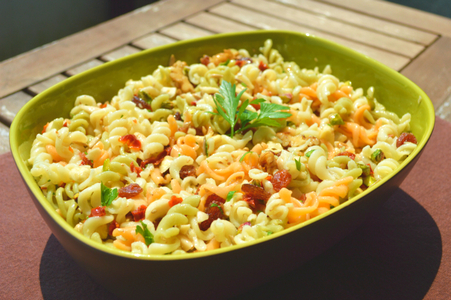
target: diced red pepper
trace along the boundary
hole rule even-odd
[[[41,133],[44,134],[45,133],[47,128],[49,124],[49,122],[47,122],[46,126],[45,124]]]

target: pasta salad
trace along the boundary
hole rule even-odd
[[[86,237],[116,249],[146,255],[177,254],[206,251],[240,244],[262,238],[308,220],[333,209],[391,173],[416,148],[417,140],[409,131],[410,113],[399,117],[378,102],[371,87],[365,91],[332,75],[331,67],[307,69],[285,60],[274,47],[271,40],[267,40],[255,56],[244,49],[227,49],[220,53],[200,58],[199,63],[191,64],[173,59],[168,67],[160,66],[149,75],[137,80],[129,80],[109,102],[99,103],[89,95],[78,96],[68,118],[58,118],[46,124],[33,143],[29,161],[31,172],[49,202],[69,224]]]

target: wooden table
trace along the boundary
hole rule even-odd
[[[438,117],[451,122],[451,19],[446,18],[380,0],[324,0],[320,1],[302,0],[228,0],[168,0],[158,2],[23,54],[0,63],[0,154],[5,153],[0,161],[2,168],[12,163],[9,153],[9,127],[15,115],[24,104],[37,94],[56,83],[85,70],[112,60],[149,48],[181,40],[228,32],[267,29],[280,29],[307,32],[339,43],[359,51],[397,70],[419,85],[432,99]],[[445,245],[451,245],[450,231],[444,227],[451,209],[449,205],[439,212],[418,198],[427,197],[426,189],[412,189],[404,184],[399,191],[397,201],[408,201],[409,194],[423,206],[437,224],[443,247],[438,263],[440,267],[437,277],[441,283],[428,283],[427,291],[409,295],[438,299],[449,299],[450,251]],[[449,123],[439,120],[441,138],[434,139],[434,147],[445,148],[450,140]],[[49,294],[49,287],[41,282],[42,294],[27,295],[34,299],[48,298],[55,295],[65,295],[60,287],[60,294]],[[110,298],[109,294],[94,284],[88,288],[100,298]],[[429,153],[423,162],[425,169],[434,159],[434,154]],[[24,289],[23,294],[5,294],[5,299],[11,299],[12,295],[22,298],[31,290]],[[439,196],[444,198],[449,189],[449,177]],[[50,235],[45,248],[59,243]],[[351,293],[348,298],[358,298],[366,293]],[[1,290],[5,292],[7,279],[1,279]],[[448,149],[445,166],[451,167],[449,162],[451,152]],[[43,252],[41,260],[41,273],[47,252]],[[446,180],[446,169],[437,180]],[[414,185],[415,176],[405,180]],[[380,299],[374,293],[365,298]],[[404,299],[394,292],[393,299]],[[330,254],[325,259],[339,259]],[[430,276],[432,282],[437,271]],[[61,254],[64,259],[69,259],[66,254]],[[302,278],[308,283],[309,277]],[[36,211],[36,221],[40,219]],[[1,252],[7,249],[2,245]],[[315,269],[315,263],[309,267]],[[76,268],[75,272],[84,272]],[[360,290],[357,285],[354,292]],[[248,296],[252,298],[252,290]],[[448,282],[448,288],[443,287]]]

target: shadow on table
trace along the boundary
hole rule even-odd
[[[355,232],[327,251],[296,270],[268,283],[242,294],[234,299],[282,299],[300,298],[305,299],[422,299],[429,289],[438,271],[442,254],[442,246],[440,233],[433,219],[423,207],[402,190],[398,189],[385,205],[365,221]],[[52,234],[41,257],[40,274],[41,289],[44,299],[116,299],[113,295],[92,280],[86,272],[78,266],[62,247]],[[222,287],[218,287],[218,291],[231,288],[226,284]],[[247,273],[252,277],[252,270],[239,270]]]

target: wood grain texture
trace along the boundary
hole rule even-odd
[[[451,122],[451,96],[443,102],[441,106],[436,109],[437,115],[440,118],[445,120],[449,122]]]
[[[372,31],[377,31],[384,34],[407,40],[425,45],[432,43],[437,37],[437,35],[427,32],[389,21],[359,13],[346,9],[334,6],[329,4],[316,1],[304,0],[275,0],[278,2],[286,4],[312,12],[319,14],[328,18],[334,19],[345,23],[349,23]]]
[[[192,25],[181,22],[180,22],[173,25],[163,29],[159,32],[177,40],[183,40],[195,38],[208,36],[212,34],[212,32],[193,26]]]
[[[385,50],[412,58],[424,49],[424,46],[382,34],[378,32],[368,30],[345,23],[337,21],[304,11],[273,2],[257,0],[234,0],[233,2],[251,9],[283,19],[301,25],[314,28],[328,33]]]
[[[43,81],[28,87],[27,89],[32,93],[34,94],[38,94],[47,89],[58,83],[63,81],[63,80],[67,79],[67,77],[61,74],[59,74]]]
[[[148,49],[176,42],[176,40],[157,33],[152,33],[134,41],[131,44],[137,47],[144,49]]]
[[[424,52],[401,71],[402,74],[409,78],[425,91],[431,99],[436,109],[441,106],[443,102],[451,96],[451,50],[451,37],[441,37]]]
[[[141,50],[135,47],[127,45],[126,45],[119,48],[105,54],[100,57],[101,60],[106,61],[111,61],[136,53],[140,52]]]
[[[10,152],[9,137],[9,127],[5,126],[5,125],[0,123],[0,154]]]
[[[92,68],[103,64],[104,62],[101,61],[97,59],[94,59],[87,62],[81,64],[73,68],[69,69],[65,72],[67,75],[72,76],[80,73],[84,71],[88,70]]]
[[[388,20],[402,24],[429,31],[433,33],[449,36],[451,36],[451,19],[412,8],[385,1],[363,0],[342,0],[338,1],[334,0],[319,0],[322,2],[327,2],[337,6],[345,8],[365,14],[378,17],[382,19]]]
[[[255,26],[261,29],[274,29],[289,30],[313,34],[320,37],[325,38],[351,48],[377,60],[396,70],[400,70],[404,66],[411,60],[403,56],[388,52],[352,41],[310,28],[289,22],[245,8],[228,3],[225,3],[211,9],[210,12],[251,26]]]
[[[66,37],[58,41],[36,49],[0,63],[0,97],[6,96],[44,79],[62,72],[75,66],[81,62],[90,60],[140,37],[212,6],[224,0],[191,0],[188,5],[184,0],[167,0],[157,2],[75,34]]]
[[[204,12],[203,12],[185,20],[186,22],[206,29],[213,32],[218,33],[225,33],[234,32],[255,30],[255,27],[242,24],[232,21]]]
[[[2,99],[0,99],[0,121],[5,124],[9,126],[12,122],[15,116],[19,111],[28,101],[32,99],[32,96],[29,95],[22,91],[20,91]]]

